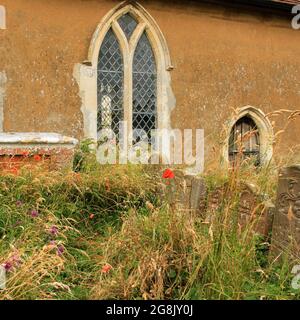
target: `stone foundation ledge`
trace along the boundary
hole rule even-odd
[[[73,138],[64,136],[56,133],[39,133],[27,132],[25,133],[0,133],[0,169],[14,168],[18,168],[26,164],[36,164],[37,162],[43,162],[48,169],[59,169],[72,166],[75,148],[78,143],[78,140]],[[41,161],[36,160],[41,159]]]

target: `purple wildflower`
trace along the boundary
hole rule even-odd
[[[16,200],[16,205],[17,207],[21,207],[23,204],[23,202],[19,200],[17,202]]]
[[[7,262],[3,264],[4,269],[8,272],[11,271],[12,267],[13,269],[13,264],[11,262]]]
[[[59,235],[58,234],[58,228],[56,226],[52,226],[50,229],[50,233],[55,236]]]
[[[57,251],[58,255],[60,256],[64,253],[65,249],[64,249],[63,245],[59,245]]]
[[[15,254],[12,258],[13,263],[17,265],[21,264],[21,259],[19,255],[17,254]]]
[[[39,214],[37,210],[32,210],[30,214],[32,215],[30,216],[34,218],[38,217]]]

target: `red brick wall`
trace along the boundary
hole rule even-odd
[[[26,166],[30,167],[35,166],[42,166],[48,170],[56,170],[66,168],[71,168],[74,154],[74,151],[75,150],[63,147],[51,148],[32,148],[25,147],[16,149],[4,148],[0,148],[0,171],[5,172],[17,173],[20,168]]]

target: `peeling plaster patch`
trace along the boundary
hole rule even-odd
[[[97,84],[96,74],[91,67],[79,63],[74,66],[73,76],[78,84],[79,90],[79,96],[81,100],[81,111],[83,115],[84,123],[84,138],[97,140],[97,108],[98,107],[94,108],[95,104],[97,106]]]
[[[176,98],[172,89],[171,82],[171,76],[169,72],[167,72],[165,76],[165,80],[166,96],[165,102],[164,100],[163,103],[166,107],[164,111],[162,112],[166,113],[162,116],[166,118],[167,119],[163,122],[165,123],[167,128],[171,128],[171,112],[175,109],[176,105]]]
[[[6,29],[6,10],[4,6],[0,5],[0,29]]]
[[[4,105],[5,91],[5,87],[7,80],[7,79],[5,71],[1,71],[3,72],[0,72],[0,132],[3,131],[4,113]]]

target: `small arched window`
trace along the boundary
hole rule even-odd
[[[248,116],[244,116],[237,121],[234,125],[231,131],[229,142],[229,159],[232,164],[239,160],[243,160],[251,158],[254,162],[256,166],[260,165],[260,139],[259,132],[257,126],[252,118]]]

